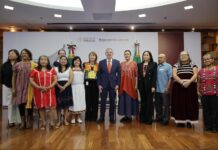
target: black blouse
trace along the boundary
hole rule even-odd
[[[12,66],[10,62],[6,62],[2,65],[1,70],[1,80],[2,84],[9,88],[13,87],[12,86],[12,77],[13,73]]]

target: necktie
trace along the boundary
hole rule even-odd
[[[111,70],[111,61],[109,59],[107,67],[108,69],[109,74]]]

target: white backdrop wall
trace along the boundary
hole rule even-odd
[[[114,51],[114,58],[123,61],[123,51],[129,48],[132,52],[132,56],[134,53],[134,44],[137,40],[140,44],[141,55],[144,50],[150,50],[152,53],[155,61],[157,61],[158,51],[158,32],[14,32],[16,33],[9,32],[5,32],[3,36],[3,59],[4,63],[7,59],[8,50],[14,48],[20,51],[24,48],[30,49],[33,54],[33,59],[37,59],[41,55],[45,55],[52,56],[56,55],[58,50],[64,46],[62,45],[72,44],[76,44],[77,47],[74,54],[80,56],[83,62],[88,60],[88,54],[91,50],[97,52],[99,60],[104,59],[105,57],[105,48],[112,48]],[[184,33],[184,47],[188,50],[190,54],[193,58],[194,62],[199,65],[201,62],[199,61],[200,55],[200,33]],[[3,105],[7,105],[4,93],[5,90],[3,86]],[[68,50],[66,46],[66,52]]]
[[[194,64],[195,63],[200,69],[201,67],[201,40],[201,34],[198,32],[194,33],[196,32],[185,32],[184,35],[184,50],[187,50],[188,51],[191,58]]]

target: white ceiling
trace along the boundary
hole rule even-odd
[[[74,30],[79,29],[83,30],[90,29],[97,30],[103,27],[105,30],[110,29],[128,29],[130,25],[134,25],[136,30],[139,29],[163,29],[161,28],[170,29],[190,29],[194,27],[197,29],[218,29],[218,0],[189,0],[175,4],[170,5],[146,9],[137,10],[121,12],[115,12],[115,0],[81,0],[85,11],[83,12],[75,11],[71,11],[52,9],[28,5],[17,3],[7,0],[0,0],[0,29],[7,29],[11,26],[15,26],[22,29],[51,29],[64,30],[69,29],[69,26],[73,26]],[[4,9],[4,5],[15,6],[14,11]],[[190,4],[194,6],[194,9],[184,11],[184,6],[190,5]],[[138,18],[138,14],[142,13],[146,13],[147,17],[145,18]],[[53,16],[55,13],[62,14],[62,18],[54,18]]]

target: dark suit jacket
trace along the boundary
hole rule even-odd
[[[149,62],[148,65],[145,77],[143,77],[143,63],[144,62],[138,64],[138,89],[141,90],[144,88],[146,90],[151,90],[152,87],[156,88],[156,84],[157,72],[157,63],[155,62]]]
[[[99,67],[98,65],[99,69],[97,75],[98,86],[99,85],[100,85],[104,88],[106,88],[108,84],[109,84],[111,88],[115,88],[116,84],[117,85],[119,86],[120,82],[120,62],[118,60],[114,59],[112,59],[112,66],[111,71],[109,74],[107,67],[107,60],[105,59],[99,62]]]

